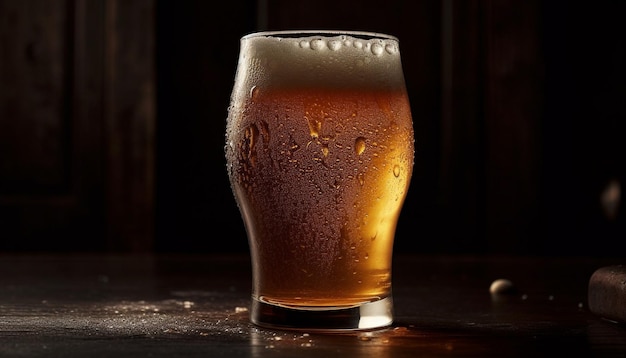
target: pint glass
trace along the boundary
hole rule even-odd
[[[398,39],[392,36],[376,33],[347,31],[281,31],[254,33],[241,38],[239,59],[228,113],[225,150],[228,175],[247,233],[252,265],[252,301],[249,318],[256,325],[275,328],[318,330],[370,329],[389,326],[393,320],[391,273],[394,236],[399,215],[409,186],[414,161],[414,140],[412,120],[401,62]]]

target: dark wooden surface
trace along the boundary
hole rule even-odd
[[[437,256],[396,256],[394,263],[394,293],[396,321],[390,328],[368,332],[348,332],[340,334],[320,334],[259,329],[249,323],[247,309],[250,298],[250,269],[248,256],[178,255],[174,256],[134,255],[0,255],[0,357],[60,356],[67,357],[157,357],[208,356],[212,357],[323,356],[413,357],[418,356],[534,357],[541,356],[624,356],[626,352],[626,327],[603,319],[587,310],[587,284],[592,273],[600,266],[621,263],[612,259]],[[497,278],[507,278],[515,284],[517,292],[501,296],[492,296],[489,291],[490,284]]]

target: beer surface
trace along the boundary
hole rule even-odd
[[[271,41],[272,46],[243,49],[237,76],[228,118],[226,151],[228,174],[246,226],[252,257],[254,280],[253,296],[271,303],[310,306],[347,306],[390,296],[392,250],[397,220],[408,188],[413,166],[413,132],[411,116],[395,42],[369,42],[355,47],[355,39],[338,38],[338,49],[327,40],[316,49],[314,39],[303,45],[303,40],[287,39],[280,40],[263,38],[253,40]],[[332,54],[343,50],[353,52],[355,56],[337,57]],[[261,62],[270,62],[274,65],[254,66]],[[257,71],[240,71],[250,66]],[[362,76],[356,75],[354,71],[364,71]],[[292,61],[302,61],[296,67]],[[346,66],[334,66],[339,62]]]

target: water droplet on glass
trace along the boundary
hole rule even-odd
[[[258,128],[254,124],[245,129],[243,142],[241,144],[242,152],[246,154],[247,159],[251,161],[252,164],[254,164],[254,154],[255,150],[254,149],[259,132]]]
[[[397,165],[394,165],[393,169],[393,173],[395,177],[399,177],[400,173],[400,166],[396,164]]]
[[[254,101],[258,95],[259,91],[260,90],[256,87],[258,86],[252,86],[252,88],[250,90],[250,97],[252,101]]]
[[[364,185],[365,180],[364,179],[364,174],[362,173],[358,173],[357,176],[358,180],[360,185]]]
[[[365,150],[366,146],[365,142],[365,138],[361,137],[358,137],[355,141],[355,146],[354,144],[355,152],[357,155],[361,155]]]
[[[307,124],[308,122],[311,137],[315,138],[319,138],[319,133],[321,129],[322,125],[322,121],[314,118],[305,117],[307,118]]]
[[[325,158],[326,157],[327,157],[329,153],[328,145],[327,144],[323,144],[321,148],[322,152]]]
[[[269,124],[265,121],[261,120],[259,124],[260,124],[261,130],[261,135],[263,139],[263,141],[266,145],[269,143],[270,137],[270,133]]]

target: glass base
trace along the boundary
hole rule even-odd
[[[347,307],[297,307],[272,304],[255,298],[252,299],[251,312],[250,316],[252,323],[262,327],[293,330],[324,331],[365,330],[387,327],[393,323],[393,305],[391,296],[377,301],[364,303],[360,305]]]

